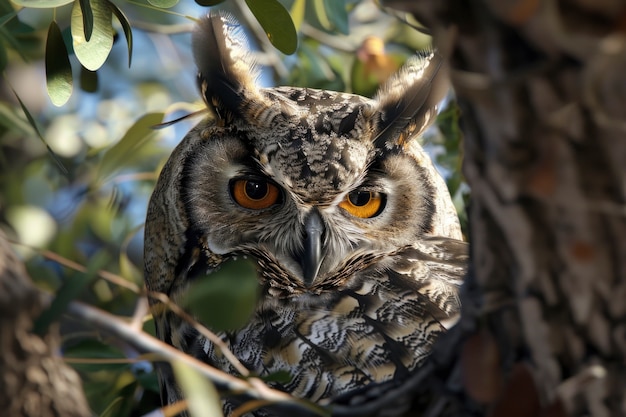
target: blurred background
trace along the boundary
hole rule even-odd
[[[174,0],[111,1],[124,14],[132,31],[132,63],[129,69],[128,37],[119,19],[113,18],[114,41],[105,63],[94,72],[83,68],[72,49],[72,11],[78,1],[52,8],[52,2],[0,0],[2,83],[0,87],[0,227],[12,239],[36,285],[52,294],[63,292],[68,299],[76,298],[122,317],[133,315],[142,285],[143,224],[148,200],[158,175],[171,150],[200,118],[194,116],[160,129],[153,128],[158,122],[175,120],[203,108],[195,84],[195,69],[190,50],[190,32],[194,18],[208,12],[209,8],[201,5],[220,3],[213,8],[230,11],[241,22],[262,71],[259,82],[264,86],[291,85],[337,90],[372,96],[380,82],[396,71],[410,54],[430,47],[430,38],[411,26],[420,26],[406,15],[385,8],[373,0],[308,0],[280,1],[293,20],[299,46],[293,55],[285,55],[270,43],[258,18],[243,0],[210,1]],[[138,361],[132,349],[72,320],[63,321],[63,354],[80,372],[90,405],[97,416],[142,416],[153,411],[158,403],[157,381],[148,362]],[[423,143],[445,177],[461,214],[468,191],[461,178],[460,134],[457,127],[458,109],[450,99],[439,117],[438,126],[428,132]],[[57,22],[72,66],[73,86],[67,103],[55,106],[47,94],[45,52],[50,22]],[[104,270],[131,285],[116,285],[98,276],[97,270]],[[48,59],[62,59],[57,50],[49,51]],[[151,323],[146,322],[145,331],[153,332]],[[108,5],[106,0],[91,1]]]

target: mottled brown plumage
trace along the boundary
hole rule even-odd
[[[146,223],[145,276],[148,290],[165,293],[176,302],[197,273],[208,274],[228,258],[244,255],[257,261],[259,283],[262,289],[254,316],[243,329],[219,334],[236,356],[255,374],[266,375],[285,370],[292,376],[289,382],[273,383],[274,387],[323,404],[372,384],[406,378],[424,362],[437,336],[455,321],[459,308],[457,292],[465,270],[466,252],[455,211],[444,183],[416,140],[436,116],[436,106],[448,89],[439,58],[433,52],[412,59],[370,99],[345,93],[291,87],[259,88],[254,83],[255,71],[235,22],[227,15],[212,15],[202,20],[193,36],[193,50],[199,69],[198,82],[211,116],[191,130],[174,151],[161,174],[149,206]],[[216,348],[192,328],[153,301],[153,309],[159,337],[178,348],[232,374],[238,373]],[[182,398],[168,369],[162,370],[161,381],[166,403]]]

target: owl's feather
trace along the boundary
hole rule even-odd
[[[413,57],[409,58],[403,67],[380,87],[374,99],[377,103],[375,110],[378,116],[379,131],[375,140],[380,148],[384,144],[389,148],[398,145],[402,145],[409,139],[419,137],[428,126],[433,122],[437,112],[437,105],[445,96],[449,89],[449,84],[442,57],[435,52],[425,52]]]
[[[198,84],[205,102],[209,108],[215,112],[219,119],[228,119],[232,113],[236,117],[243,116],[241,107],[242,103],[265,103],[265,98],[260,93],[255,83],[258,73],[257,69],[247,47],[247,40],[238,22],[229,13],[213,13],[201,19],[192,35],[192,48],[194,57],[198,67]]]
[[[192,37],[201,93],[215,117],[203,121],[186,135],[163,168],[148,208],[145,238],[145,279],[148,290],[167,294],[174,302],[184,296],[191,280],[210,279],[212,271],[229,258],[244,256],[257,261],[260,296],[253,316],[243,328],[219,334],[231,351],[254,373],[265,377],[284,370],[292,376],[289,381],[269,383],[275,388],[324,404],[355,401],[372,396],[381,384],[400,385],[425,362],[435,341],[459,316],[458,290],[467,262],[466,246],[461,240],[459,222],[444,182],[416,139],[436,116],[436,107],[447,88],[439,57],[434,52],[412,60],[382,87],[374,99],[338,92],[292,87],[260,88],[255,84],[256,71],[237,23],[229,15],[212,14],[201,20]],[[238,373],[211,342],[152,298],[151,306],[160,339],[226,372]],[[242,181],[253,190],[274,187],[276,199],[262,209],[242,204],[232,186]],[[159,369],[164,403],[172,403],[183,397],[167,365]],[[347,209],[360,197],[376,196],[380,208],[363,217]],[[239,401],[231,398],[224,403],[227,411]],[[269,410],[259,410],[254,415],[270,415]]]

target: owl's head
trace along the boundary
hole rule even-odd
[[[460,237],[456,216],[444,184],[416,140],[436,116],[438,104],[447,91],[447,80],[441,69],[441,59],[432,52],[409,60],[401,70],[381,87],[373,99],[350,94],[294,87],[260,88],[254,83],[257,73],[237,24],[229,15],[213,14],[202,20],[193,35],[193,50],[198,66],[198,84],[211,116],[190,132],[175,152],[165,169],[175,183],[158,185],[154,197],[182,202],[180,206],[160,204],[178,211],[187,229],[176,231],[185,234],[188,246],[202,246],[202,256],[208,260],[239,253],[252,255],[274,265],[275,273],[291,283],[290,292],[318,288],[338,280],[376,253],[391,253],[429,235]]]

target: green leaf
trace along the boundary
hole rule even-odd
[[[0,73],[4,72],[5,69],[8,63],[8,57],[6,49],[4,46],[4,44],[0,43]]]
[[[143,282],[143,276],[142,272],[133,263],[129,257],[127,251],[121,249],[120,253],[119,260],[120,273],[123,277],[132,282],[138,283]]]
[[[332,25],[327,14],[325,6],[325,0],[312,0],[313,8],[320,25],[326,30],[328,31],[332,30]]]
[[[108,1],[109,6],[115,15],[122,26],[127,43],[128,53],[128,64],[130,69],[131,64],[133,47],[133,38],[132,29],[130,24],[127,18],[121,10],[112,2]]]
[[[84,91],[90,93],[95,93],[98,89],[98,73],[95,71],[91,71],[87,69],[81,65],[80,78],[80,88]]]
[[[45,55],[46,83],[48,94],[52,102],[56,106],[61,106],[67,102],[71,95],[73,87],[72,74],[72,70],[67,51],[59,26],[54,20],[50,24],[47,38]]]
[[[0,19],[0,26],[5,27],[14,35],[19,35],[36,32],[33,28],[29,25],[22,22],[16,17],[18,13],[9,2],[9,0],[0,0],[0,13],[2,17]]]
[[[333,27],[340,32],[347,35],[349,32],[349,28],[348,15],[346,5],[344,0],[323,0],[324,6],[326,11],[326,15],[330,21]]]
[[[291,7],[290,12],[295,28],[299,30],[304,19],[306,7],[306,0],[295,0]]]
[[[20,6],[30,8],[53,8],[65,5],[70,3],[75,0],[12,0],[12,2]]]
[[[158,379],[154,372],[143,372],[140,368],[135,370],[135,377],[140,386],[146,389],[155,393],[160,393],[160,387]]]
[[[106,0],[91,0],[91,7],[93,14],[93,32],[91,37],[88,41],[85,36],[83,13],[81,8],[78,2],[74,3],[71,20],[71,29],[74,51],[81,64],[91,71],[95,71],[100,68],[108,56],[112,48],[114,31],[112,25],[112,11]]]
[[[62,30],[62,34],[64,42],[65,42],[66,48],[68,51],[68,55],[75,55],[75,53],[73,47],[73,40],[70,26],[69,26]]]
[[[282,4],[275,0],[246,0],[246,3],[261,25],[270,41],[277,49],[286,54],[293,54],[296,50],[298,41],[296,29],[289,13]]]
[[[17,12],[15,10],[4,15],[0,18],[0,26],[4,26],[6,24],[12,19],[16,16],[17,16]]]
[[[154,6],[160,8],[170,8],[177,4],[179,0],[148,0],[148,4],[149,3]]]
[[[63,348],[63,356],[67,358],[88,359],[94,359],[94,363],[79,363],[71,362],[72,367],[82,372],[96,372],[104,370],[120,370],[130,368],[132,363],[114,363],[108,364],[97,361],[99,359],[126,359],[126,356],[118,349],[111,344],[104,343],[98,340],[90,339],[83,339],[76,343],[69,344]]]
[[[44,335],[47,331],[50,324],[58,319],[66,309],[68,304],[77,297],[86,287],[91,282],[96,278],[99,269],[108,264],[109,258],[107,253],[103,251],[91,257],[86,272],[83,274],[76,273],[67,278],[59,290],[48,308],[43,311],[35,321],[32,331],[39,335]]]
[[[140,118],[125,134],[122,139],[118,142],[105,153],[98,168],[97,175],[97,179],[103,181],[107,179],[114,173],[134,158],[139,150],[145,145],[156,135],[156,131],[152,128],[163,120],[164,113],[149,113]]]
[[[382,82],[386,79],[386,75],[391,75],[387,72],[395,73],[406,60],[407,56],[400,53],[386,54],[382,56],[374,63],[370,62],[366,63],[358,59],[354,60],[351,70],[350,77],[352,92],[356,94],[368,97],[373,97]]]
[[[199,372],[190,366],[180,361],[173,361],[171,364],[177,381],[188,403],[188,409],[191,417],[210,417],[223,416],[221,401],[217,391],[212,383],[201,375]]]
[[[32,136],[36,134],[31,124],[18,112],[14,106],[12,106],[5,102],[0,102],[0,126],[4,127],[20,136]]]
[[[7,26],[0,26],[0,39],[7,43],[11,48],[17,52],[24,61],[28,61],[27,57],[24,53],[22,45],[18,39],[14,35],[15,33],[11,30],[7,30]]]
[[[94,20],[93,11],[91,5],[90,0],[78,0],[79,4],[82,14],[85,40],[88,42],[91,38],[93,31]]]
[[[156,331],[155,326],[154,319],[155,318],[151,317],[144,321],[142,329],[144,332],[154,337],[156,337]]]
[[[226,0],[195,0],[195,2],[201,6],[214,6],[224,2]]]
[[[251,261],[242,260],[238,261],[229,261],[222,265],[220,269],[194,281],[191,285],[181,304],[189,309],[203,324],[216,331],[225,330],[232,330],[240,328],[246,324],[255,310],[258,290],[258,283],[255,265]]]
[[[83,373],[83,388],[90,407],[96,415],[100,414],[109,409],[113,414],[108,414],[117,417],[128,417],[132,415],[137,415],[131,413],[133,399],[139,394],[137,391],[138,383],[129,370],[120,372],[102,370],[99,372]],[[109,407],[112,403],[116,403],[114,409],[110,410]],[[118,398],[122,398],[121,402]]]
[[[35,120],[21,99],[13,89],[13,92],[19,103],[30,125],[34,130],[37,136],[44,144],[51,157],[55,162],[63,174],[67,175],[69,173],[65,167],[61,162],[57,156],[47,143],[41,133]]]
[[[119,415],[119,412],[122,405],[124,401],[124,397],[117,397],[111,402],[105,410],[101,413],[99,417],[114,417]]]
[[[263,381],[268,382],[277,382],[282,384],[286,384],[292,381],[292,375],[288,372],[290,371],[282,370],[270,374],[266,376],[262,377]]]

